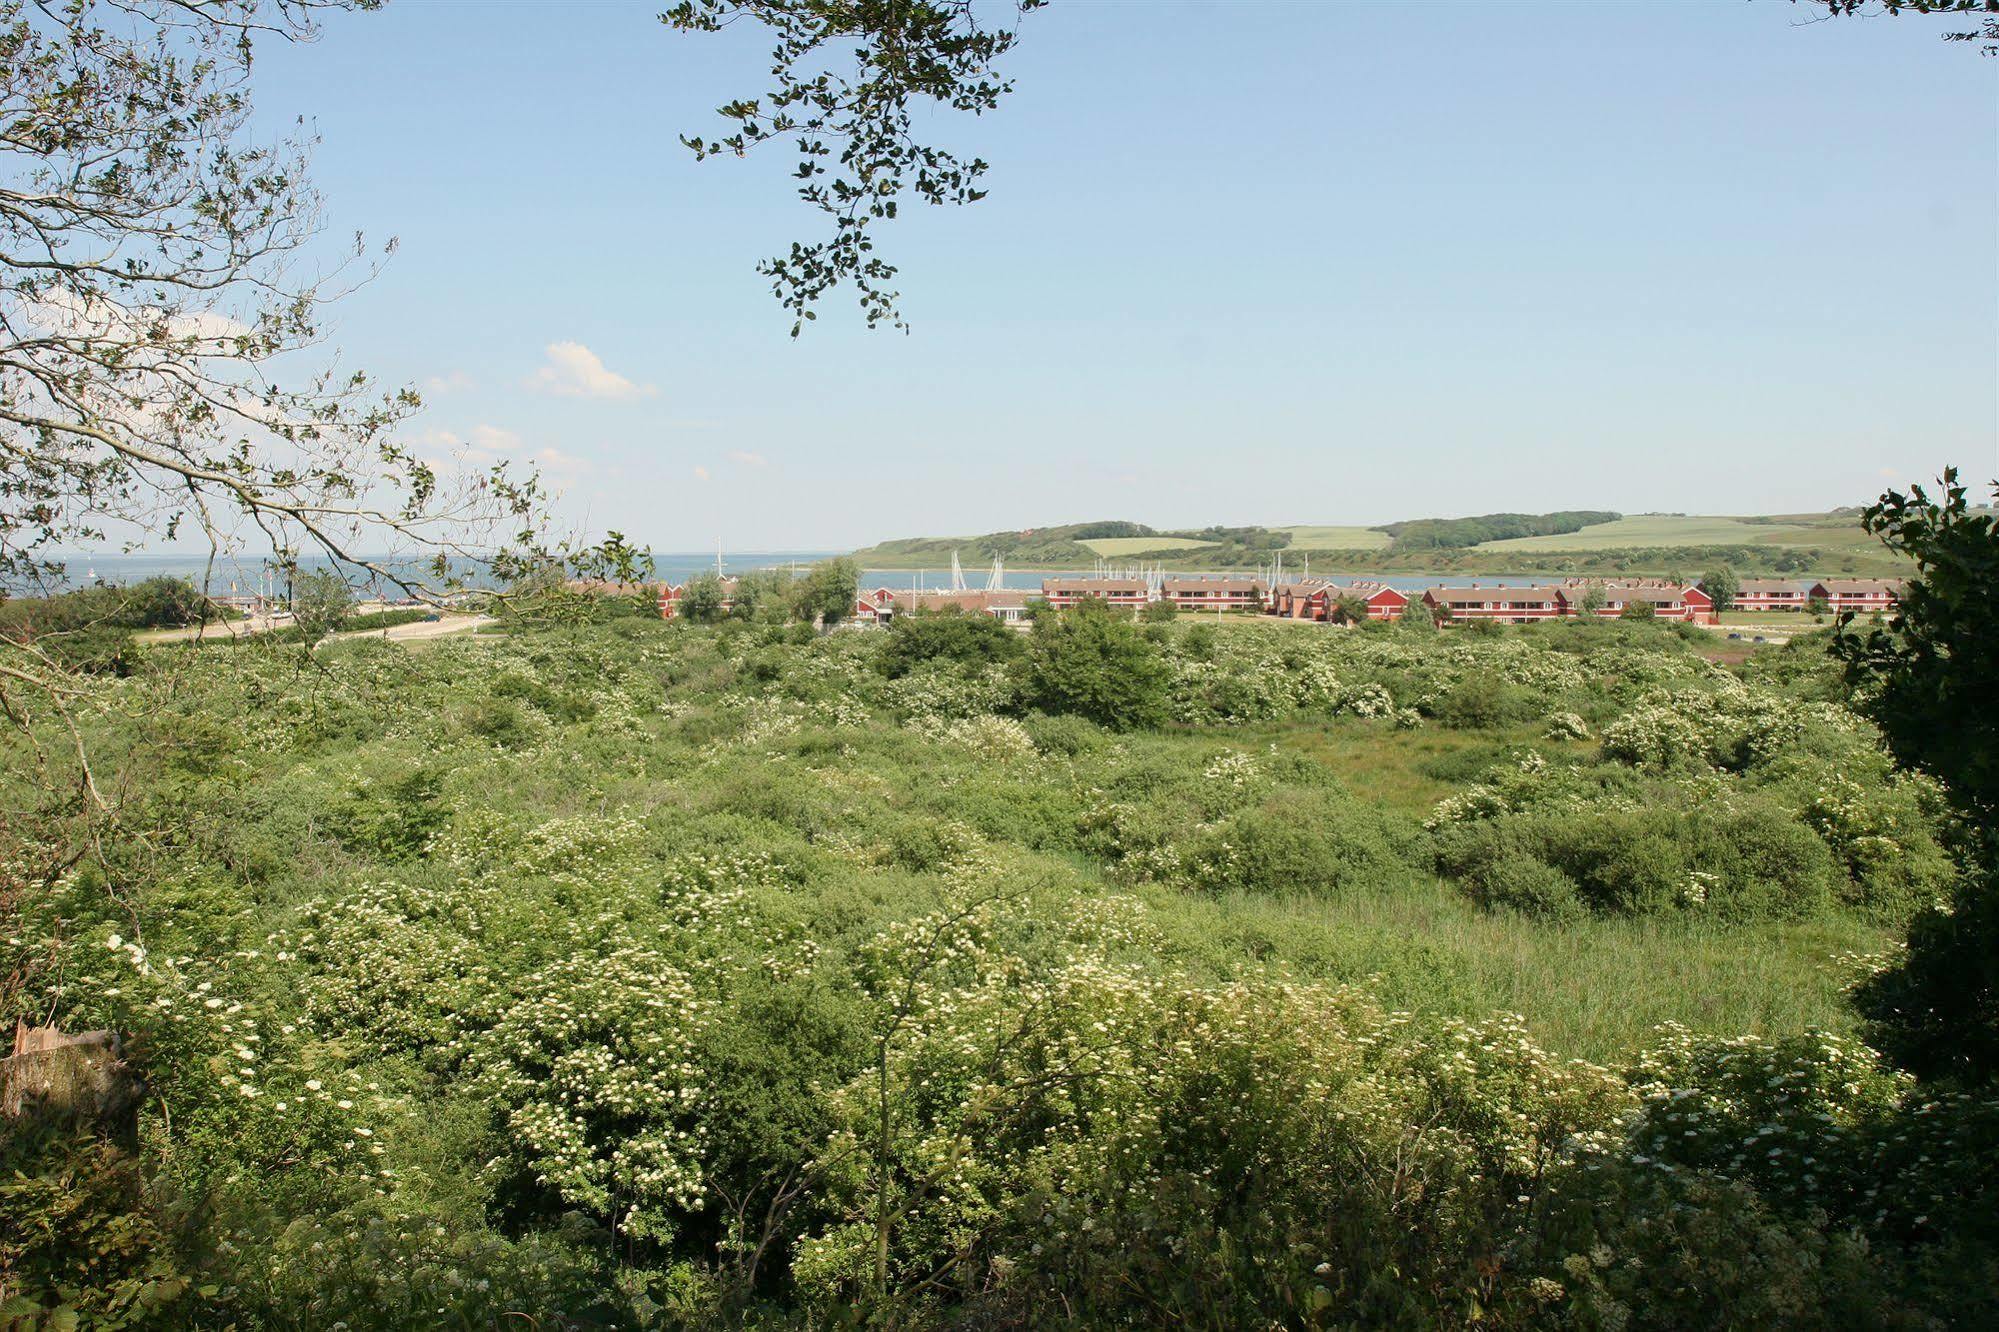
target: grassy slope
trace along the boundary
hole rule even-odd
[[[1302,550],[1350,550],[1381,549],[1389,545],[1391,537],[1386,533],[1355,526],[1293,525],[1275,529],[1289,534],[1293,543],[1292,548]]]
[[[1854,520],[1779,522],[1766,519],[1716,516],[1654,514],[1630,516],[1609,523],[1592,525],[1574,533],[1509,539],[1485,543],[1479,549],[1489,551],[1579,551],[1639,547],[1764,544],[1798,546],[1849,546],[1870,539]]]
[[[1102,538],[1082,541],[1077,543],[1104,557],[1113,558],[1165,551],[1190,551],[1214,546],[1215,542],[1187,538],[1155,537]]]

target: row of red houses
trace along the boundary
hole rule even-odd
[[[1309,579],[1274,584],[1255,577],[1166,577],[1155,584],[1143,578],[1078,577],[1045,578],[1039,589],[920,591],[879,588],[857,597],[852,619],[863,624],[885,624],[900,612],[951,609],[990,616],[1010,624],[1026,621],[1033,600],[1061,610],[1089,598],[1135,612],[1157,601],[1171,602],[1179,611],[1258,612],[1284,618],[1324,622],[1343,618],[1341,606],[1362,608],[1368,620],[1398,620],[1410,603],[1411,595],[1380,582]],[[1656,619],[1715,624],[1714,600],[1701,586],[1659,580],[1574,580],[1531,586],[1437,585],[1418,593],[1418,600],[1454,620],[1489,620],[1518,623],[1580,615],[1593,598],[1597,616],[1620,617],[1632,603],[1649,604]],[[1734,604],[1744,610],[1805,610],[1822,604],[1831,611],[1882,612],[1893,607],[1902,586],[1895,580],[1865,579],[1800,581],[1743,579]],[[658,603],[663,618],[676,617],[684,587],[663,586]],[[736,580],[724,578],[722,588],[726,611]]]
[[[1771,579],[1742,579],[1734,599],[1735,608],[1745,610],[1774,610],[1805,611],[1820,603],[1832,611],[1887,611],[1899,598],[1903,584],[1898,580],[1866,579],[1791,580]]]

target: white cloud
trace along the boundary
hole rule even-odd
[[[532,460],[538,467],[552,474],[568,473],[573,474],[590,470],[590,464],[585,460],[552,447],[545,447],[534,454]]]
[[[649,385],[642,386],[607,368],[596,354],[579,342],[566,341],[549,344],[546,348],[547,362],[527,380],[529,388],[561,396],[622,400],[656,395],[658,389]]]
[[[763,469],[770,466],[769,460],[762,455],[754,452],[739,450],[731,450],[727,456],[732,461],[747,466]]]
[[[516,432],[487,424],[481,424],[472,428],[468,439],[448,430],[430,429],[419,435],[414,442],[417,451],[432,461],[484,468],[518,456],[524,443]]]
[[[455,370],[443,375],[433,375],[424,380],[423,387],[425,392],[436,394],[463,391],[474,387],[475,382],[469,374],[463,371]]]
[[[697,480],[705,482],[709,480],[711,476],[711,471],[705,466],[697,465],[693,468],[693,472]]]

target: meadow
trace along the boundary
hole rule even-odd
[[[669,624],[611,600],[412,650],[380,641],[155,650],[93,688],[83,724],[131,777],[133,838],[84,861],[31,901],[8,951],[53,973],[63,1023],[131,1032],[149,1090],[131,1157],[41,1142],[7,1147],[14,1216],[0,1241],[37,1305],[164,1326],[1107,1326],[1679,1327],[1729,1318],[1765,1326],[1920,1325],[1992,1311],[1991,1215],[1962,1183],[1999,1162],[1992,1108],[1919,1089],[1856,1040],[1845,992],[1952,878],[1937,790],[1892,770],[1871,727],[1846,708],[1817,638],[1719,665],[1701,633],[1657,624],[1553,624],[1495,631],[1122,620],[1088,607],[1018,634],[980,618],[913,616],[877,633],[770,623]]]
[[[1272,529],[1289,534],[1292,547],[1302,550],[1354,550],[1385,549],[1393,539],[1388,534],[1371,528],[1357,526],[1294,525]]]
[[[1120,537],[1083,540],[1078,543],[1098,555],[1108,558],[1126,557],[1143,553],[1169,551],[1192,551],[1214,546],[1216,542],[1187,538],[1155,536],[1151,537]]]
[[[1654,514],[1629,516],[1556,535],[1515,538],[1482,543],[1481,551],[1590,551],[1622,548],[1733,545],[1768,545],[1842,548],[1875,544],[1856,520],[1830,521],[1822,515],[1796,520],[1687,515]]]

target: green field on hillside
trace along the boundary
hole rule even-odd
[[[1162,551],[1184,551],[1212,547],[1218,543],[1190,538],[1155,536],[1103,538],[1080,541],[1079,544],[1106,558],[1115,558]]]
[[[1289,534],[1294,549],[1324,550],[1351,550],[1384,548],[1390,544],[1391,537],[1386,533],[1359,526],[1317,525],[1293,525],[1271,529]]]
[[[1653,547],[1754,544],[1798,546],[1850,546],[1873,540],[1852,520],[1779,522],[1765,519],[1718,516],[1653,514],[1628,516],[1612,522],[1592,525],[1573,533],[1492,541],[1477,547],[1483,551],[1555,551]]]

